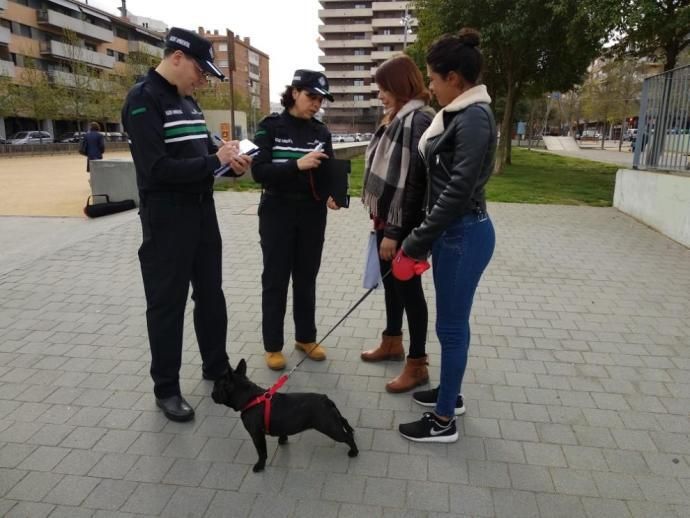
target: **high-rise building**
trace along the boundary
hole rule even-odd
[[[372,132],[382,114],[377,96],[377,88],[373,79],[376,68],[385,60],[403,51],[406,46],[417,40],[413,30],[418,24],[412,16],[413,2],[389,0],[376,1],[366,0],[320,0],[319,16],[323,23],[319,29],[321,37],[318,45],[325,55],[319,57],[319,62],[324,66],[335,101],[327,106],[324,120],[333,132]]]
[[[220,34],[218,30],[210,31],[199,26],[198,33],[213,43],[215,57],[215,63],[227,78],[230,79],[230,65],[234,63],[234,69],[232,73],[233,90],[244,97],[252,109],[248,110],[248,121],[251,132],[259,121],[259,116],[267,115],[270,111],[269,76],[269,56],[262,51],[252,46],[249,36],[243,38],[226,30]]]

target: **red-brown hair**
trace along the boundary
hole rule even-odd
[[[396,106],[392,113],[387,114],[384,118],[384,123],[393,118],[397,112],[404,104],[413,99],[418,99],[428,103],[430,99],[430,94],[425,86],[423,77],[420,70],[412,59],[404,53],[393,57],[387,60],[376,69],[375,76],[375,81],[380,88],[392,94],[395,98],[396,102]]]

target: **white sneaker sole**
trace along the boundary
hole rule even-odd
[[[443,436],[442,435],[436,436],[423,437],[421,438],[408,436],[401,432],[399,432],[403,437],[409,440],[416,442],[425,442],[448,443],[454,443],[459,439],[459,435],[456,430],[455,434]]]
[[[466,408],[464,405],[461,407],[456,407],[454,411],[454,415],[459,416],[463,416],[466,412]],[[413,399],[414,402],[418,404],[425,407],[435,407],[437,403],[424,403]]]

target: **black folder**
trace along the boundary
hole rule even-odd
[[[345,208],[349,207],[350,196],[348,195],[349,181],[349,177],[351,170],[351,162],[348,160],[332,159],[323,160],[319,170],[325,191],[324,194],[331,196],[338,206]]]

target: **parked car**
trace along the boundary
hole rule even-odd
[[[336,134],[332,135],[332,140],[335,144],[336,143],[355,142],[356,140],[354,135],[348,134]]]
[[[79,143],[86,133],[83,132],[68,132],[60,135],[56,140],[59,143]]]
[[[44,144],[53,143],[53,138],[52,134],[46,131],[20,131],[11,136],[8,140],[8,143],[13,145]]]
[[[625,136],[625,140],[633,142],[636,138],[638,133],[638,129],[636,128],[629,128],[626,132]]]
[[[580,139],[601,139],[601,133],[594,129],[587,129],[582,132]]]

